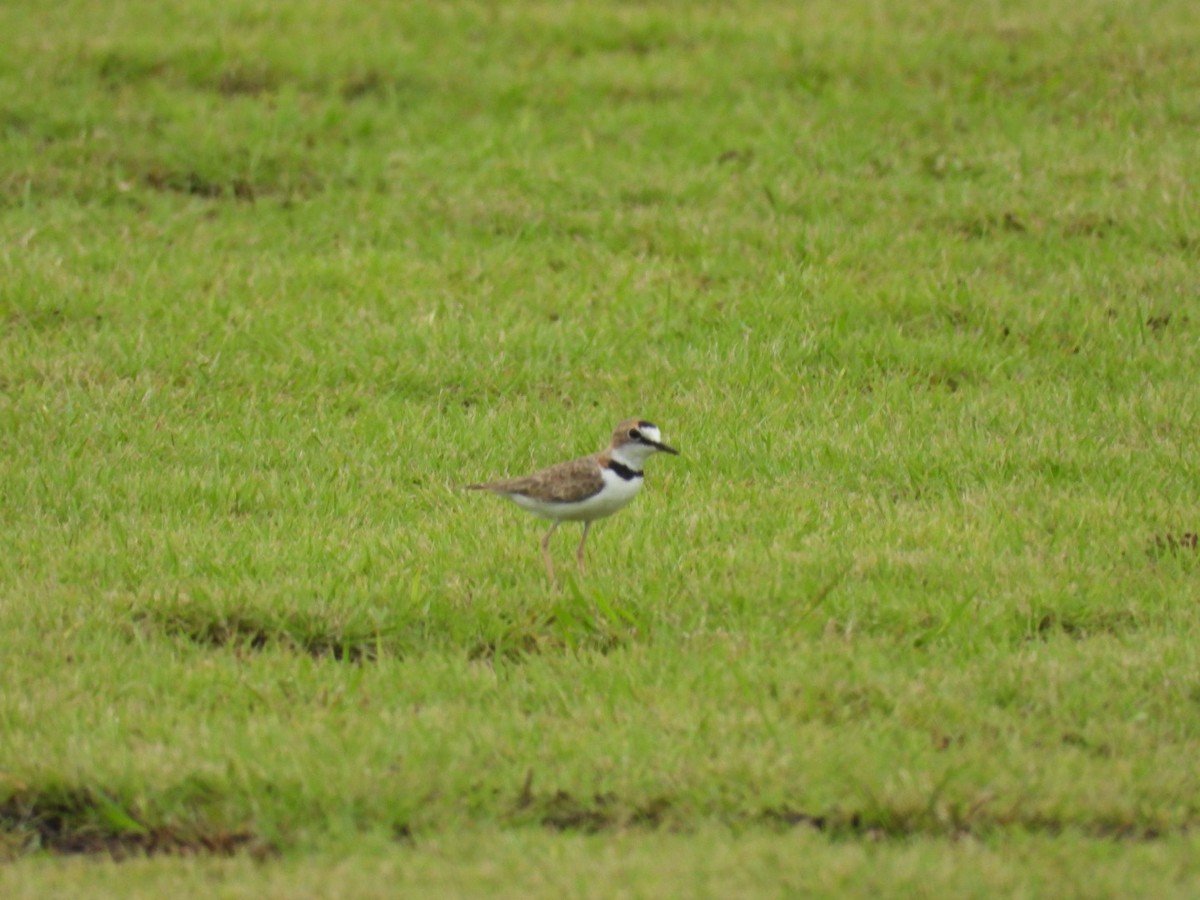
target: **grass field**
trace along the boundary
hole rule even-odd
[[[1190,1],[554,3],[13,2],[0,5],[0,854],[3,896],[383,896],[402,890],[503,896],[840,895],[1196,896],[1200,891],[1200,203],[1200,13]],[[594,451],[625,416],[650,417],[683,455],[652,460],[641,498],[592,532],[588,577],[573,577],[574,526],[555,536],[563,590],[548,586],[536,546],[545,526],[506,503],[459,487]]]

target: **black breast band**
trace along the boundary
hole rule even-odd
[[[643,472],[634,470],[627,466],[615,460],[609,460],[607,467],[625,481],[630,481],[634,479],[643,477]]]

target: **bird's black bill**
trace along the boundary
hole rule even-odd
[[[633,429],[628,434],[629,438],[658,450],[664,452],[674,455],[679,455],[679,451],[664,443],[652,439],[643,432],[637,429]],[[638,424],[643,428],[657,428],[648,422],[643,421]]]

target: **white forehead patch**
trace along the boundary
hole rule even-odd
[[[639,427],[640,432],[648,439],[657,443],[661,443],[661,434],[659,429],[654,426]]]

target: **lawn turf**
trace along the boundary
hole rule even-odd
[[[1189,3],[438,3],[411,5],[234,2],[68,3],[0,7],[0,422],[0,855],[0,887],[25,893],[146,890],[218,879],[227,893],[387,893],[404,870],[416,888],[629,894],[896,890],[1195,894],[1200,742],[1200,467],[1196,455],[1200,329],[1200,20]],[[459,486],[598,450],[619,418],[650,417],[684,455],[650,462],[644,496],[592,534],[589,576],[552,591],[537,556],[541,523]],[[553,546],[565,575],[575,531],[565,528]]]

